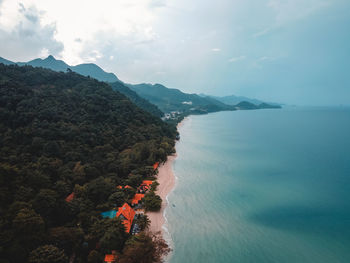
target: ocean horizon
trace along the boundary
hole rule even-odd
[[[171,239],[172,252],[169,263],[190,262],[324,262],[350,262],[350,173],[350,108],[312,107],[287,107],[280,110],[265,110],[222,112],[197,116],[190,116],[179,129],[181,138],[176,147],[178,156],[173,165],[176,181],[176,187],[168,196],[169,205],[166,209],[167,226]]]

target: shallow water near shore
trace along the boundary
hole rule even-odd
[[[191,116],[180,129],[181,139],[176,148],[178,156],[173,165],[177,179],[175,188],[168,198],[169,204],[166,209],[167,225],[172,238],[173,251],[170,263],[215,262],[313,262],[350,262],[350,110],[346,108],[288,108],[280,110],[269,110],[222,112],[199,116]]]

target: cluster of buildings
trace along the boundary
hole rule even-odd
[[[130,202],[130,205],[126,202],[119,208],[100,213],[103,218],[120,218],[125,228],[125,232],[129,233],[134,235],[140,233],[140,227],[133,222],[136,216],[143,216],[142,201],[145,195],[151,188],[153,181],[149,180],[144,180],[137,189],[136,193]],[[105,255],[104,263],[105,262],[111,263],[116,262],[117,258],[116,252],[112,250],[112,254]],[[74,198],[74,192],[66,197],[65,202],[71,202]],[[128,185],[123,186],[119,185],[116,187],[119,189],[132,189],[132,187]],[[153,170],[157,170],[160,162],[156,162],[153,166]]]
[[[169,113],[165,113],[163,117],[161,118],[163,121],[170,120],[176,120],[179,116],[181,113],[178,111],[173,111]]]
[[[101,213],[102,217],[114,218],[116,217],[121,219],[123,224],[125,228],[125,232],[134,235],[140,233],[140,227],[135,223],[133,223],[135,216],[143,214],[142,205],[142,200],[147,192],[151,189],[151,184],[152,186],[153,181],[149,180],[144,180],[138,188],[136,193],[130,202],[131,206],[126,202],[120,207],[116,210],[112,210]],[[117,257],[115,253],[110,254],[106,254],[104,261],[110,263],[116,262]],[[121,186],[117,186],[118,189],[129,188],[128,184],[127,186],[123,187]],[[158,163],[157,166],[158,168]]]

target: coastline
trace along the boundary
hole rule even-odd
[[[160,211],[154,212],[148,212],[146,213],[149,218],[151,222],[149,227],[149,231],[156,233],[160,232],[162,236],[166,239],[164,230],[164,225],[166,221],[165,214],[165,210],[168,204],[167,195],[174,189],[175,185],[175,175],[173,169],[173,162],[177,157],[176,153],[167,157],[167,161],[159,166],[158,171],[157,180],[159,184],[157,188],[156,194],[160,196],[162,200],[162,203]],[[177,130],[178,129],[183,126],[184,122],[189,118],[185,117],[177,126]]]
[[[168,194],[172,191],[175,185],[175,178],[172,167],[173,161],[176,159],[177,155],[175,154],[168,157],[167,161],[163,164],[159,166],[158,171],[157,182],[160,184],[157,188],[156,194],[157,194],[161,197],[162,201],[161,209],[156,212],[148,212],[146,213],[149,218],[151,222],[148,230],[154,233],[160,232],[164,237],[164,231],[163,226],[165,222],[164,211],[168,204],[167,198],[166,198]]]

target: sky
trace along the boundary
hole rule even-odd
[[[115,73],[122,81],[129,83],[160,83],[170,88],[176,88],[188,93],[202,93],[221,96],[234,94],[256,98],[267,101],[299,105],[350,105],[350,0],[344,0],[133,0],[19,0],[0,0],[0,56],[13,61],[27,61],[38,57],[45,58],[50,54],[72,65],[91,62],[95,63],[107,71]]]

